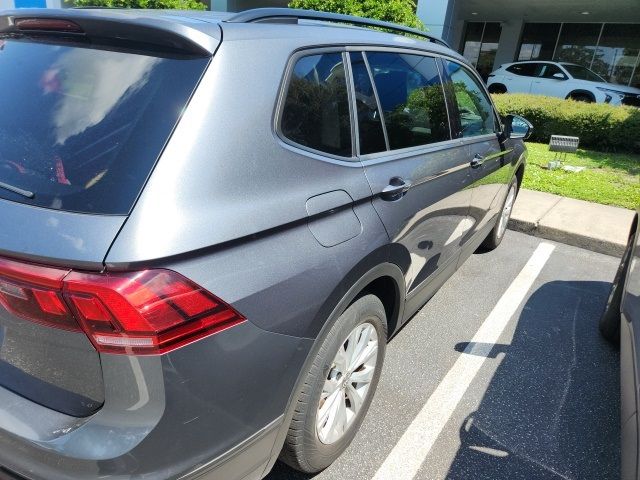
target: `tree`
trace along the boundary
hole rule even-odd
[[[416,14],[416,4],[414,0],[290,0],[289,7],[346,14],[387,21],[421,29],[426,29]]]
[[[64,0],[68,3],[80,7],[84,6],[105,7],[128,8],[157,9],[201,10],[205,10],[206,6],[197,0]]]

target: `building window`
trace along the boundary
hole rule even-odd
[[[538,24],[527,23],[524,28],[518,58],[519,61],[552,59],[561,25],[560,23]]]
[[[640,26],[631,24],[605,24],[592,66],[594,71],[614,83],[640,86]]]
[[[602,24],[574,24],[568,23],[562,25],[554,58],[557,61],[574,63],[588,67],[590,67],[593,59],[602,27]]]
[[[501,33],[501,24],[497,22],[468,22],[466,28],[463,46],[463,55],[478,71],[483,79],[486,81],[493,68],[496,54]]]
[[[524,28],[517,58],[519,60],[550,60],[575,63],[590,68],[612,83],[640,87],[640,25],[626,24],[578,23],[527,23]]]

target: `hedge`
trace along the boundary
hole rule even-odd
[[[580,146],[602,151],[640,151],[640,108],[580,102],[552,97],[524,94],[495,94],[493,98],[500,115],[511,113],[521,115],[533,124],[534,130],[531,140],[537,142],[548,143],[552,134],[576,136],[580,138]]]

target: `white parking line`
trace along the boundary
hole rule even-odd
[[[415,476],[438,437],[481,367],[490,351],[524,299],[549,258],[555,247],[547,243],[541,243],[534,252],[528,262],[505,292],[478,330],[467,347],[437,387],[373,477],[373,480],[411,480]]]

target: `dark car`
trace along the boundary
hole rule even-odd
[[[0,13],[0,408],[0,476],[50,480],[76,478],[171,478],[258,479],[267,474],[278,457],[301,471],[316,472],[328,466],[349,445],[370,405],[383,364],[386,342],[478,247],[490,249],[500,245],[524,171],[529,123],[516,117],[499,118],[477,72],[459,55],[421,31],[352,17],[291,10],[254,10],[232,16],[211,13],[84,9],[80,10],[24,10]]]
[[[638,354],[640,347],[640,229],[638,229],[638,218],[639,210],[632,224],[628,244],[613,282],[610,295],[600,322],[600,330],[604,337],[614,343],[619,343],[620,347],[621,416],[622,431],[621,436],[622,458],[622,480],[638,480],[640,473],[638,466],[640,455],[638,434],[640,430],[638,415],[640,403],[640,364]]]

